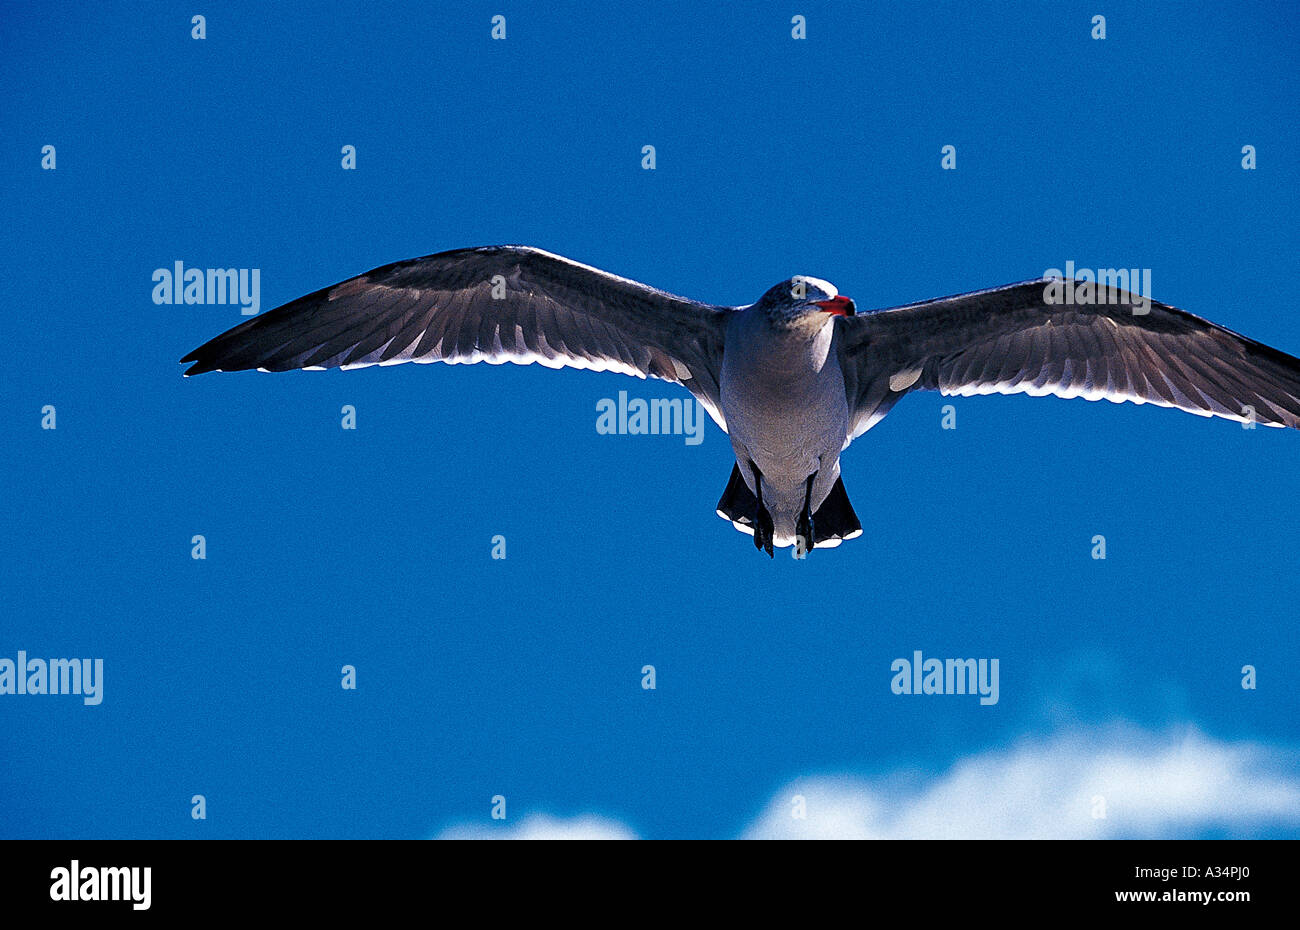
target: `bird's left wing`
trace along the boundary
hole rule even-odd
[[[512,363],[608,370],[675,381],[690,389],[724,430],[718,386],[727,308],[704,305],[528,246],[498,246],[451,251],[387,265],[298,299],[228,330],[183,357],[189,376],[211,371],[353,368],[409,362]]]
[[[845,371],[852,421],[850,438],[870,429],[904,393],[917,389],[936,389],[945,394],[1022,393],[1157,404],[1198,414],[1300,429],[1300,360],[1171,306],[1114,290],[1116,303],[1065,303],[1057,297],[1077,284],[1044,279],[863,314],[835,321],[841,328],[841,364]]]

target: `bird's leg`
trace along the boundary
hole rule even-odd
[[[811,496],[814,483],[817,473],[815,472],[807,478],[804,506],[796,525],[796,557],[804,557],[814,546],[813,525],[811,507]]]
[[[774,530],[774,523],[771,514],[763,504],[761,483],[763,478],[757,466],[751,461],[750,465],[755,479],[755,494],[757,502],[757,509],[754,526],[754,540],[756,548],[765,551],[770,557],[774,558],[773,544]]]

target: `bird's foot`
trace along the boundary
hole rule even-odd
[[[774,558],[773,540],[774,536],[774,521],[769,511],[760,505],[757,515],[754,537],[756,548],[766,552],[770,557]]]
[[[754,477],[754,483],[756,503],[756,510],[754,526],[754,540],[756,548],[766,552],[770,558],[774,558],[773,542],[774,532],[774,522],[770,513],[763,503],[762,486],[762,476],[758,466],[751,462],[750,466]]]

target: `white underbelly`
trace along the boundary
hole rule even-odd
[[[758,388],[751,383],[731,391],[724,378],[721,397],[729,432],[738,455],[747,455],[773,484],[802,484],[810,474],[819,470],[828,455],[836,459],[847,435],[848,413],[843,381],[838,368],[824,368],[821,372],[811,373],[804,383],[794,380]]]

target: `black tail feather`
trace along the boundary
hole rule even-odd
[[[839,477],[823,502],[813,516],[813,525],[814,545],[833,539],[850,539],[862,532],[861,525],[849,500],[841,477]]]
[[[813,516],[814,546],[833,539],[849,539],[861,533],[861,525],[849,500],[841,477],[837,480],[825,499]],[[757,500],[746,484],[738,466],[734,464],[730,478],[716,509],[720,516],[744,527],[752,528],[757,507]]]
[[[757,499],[745,483],[738,465],[733,465],[730,478],[716,509],[721,517],[752,528],[757,507]]]

